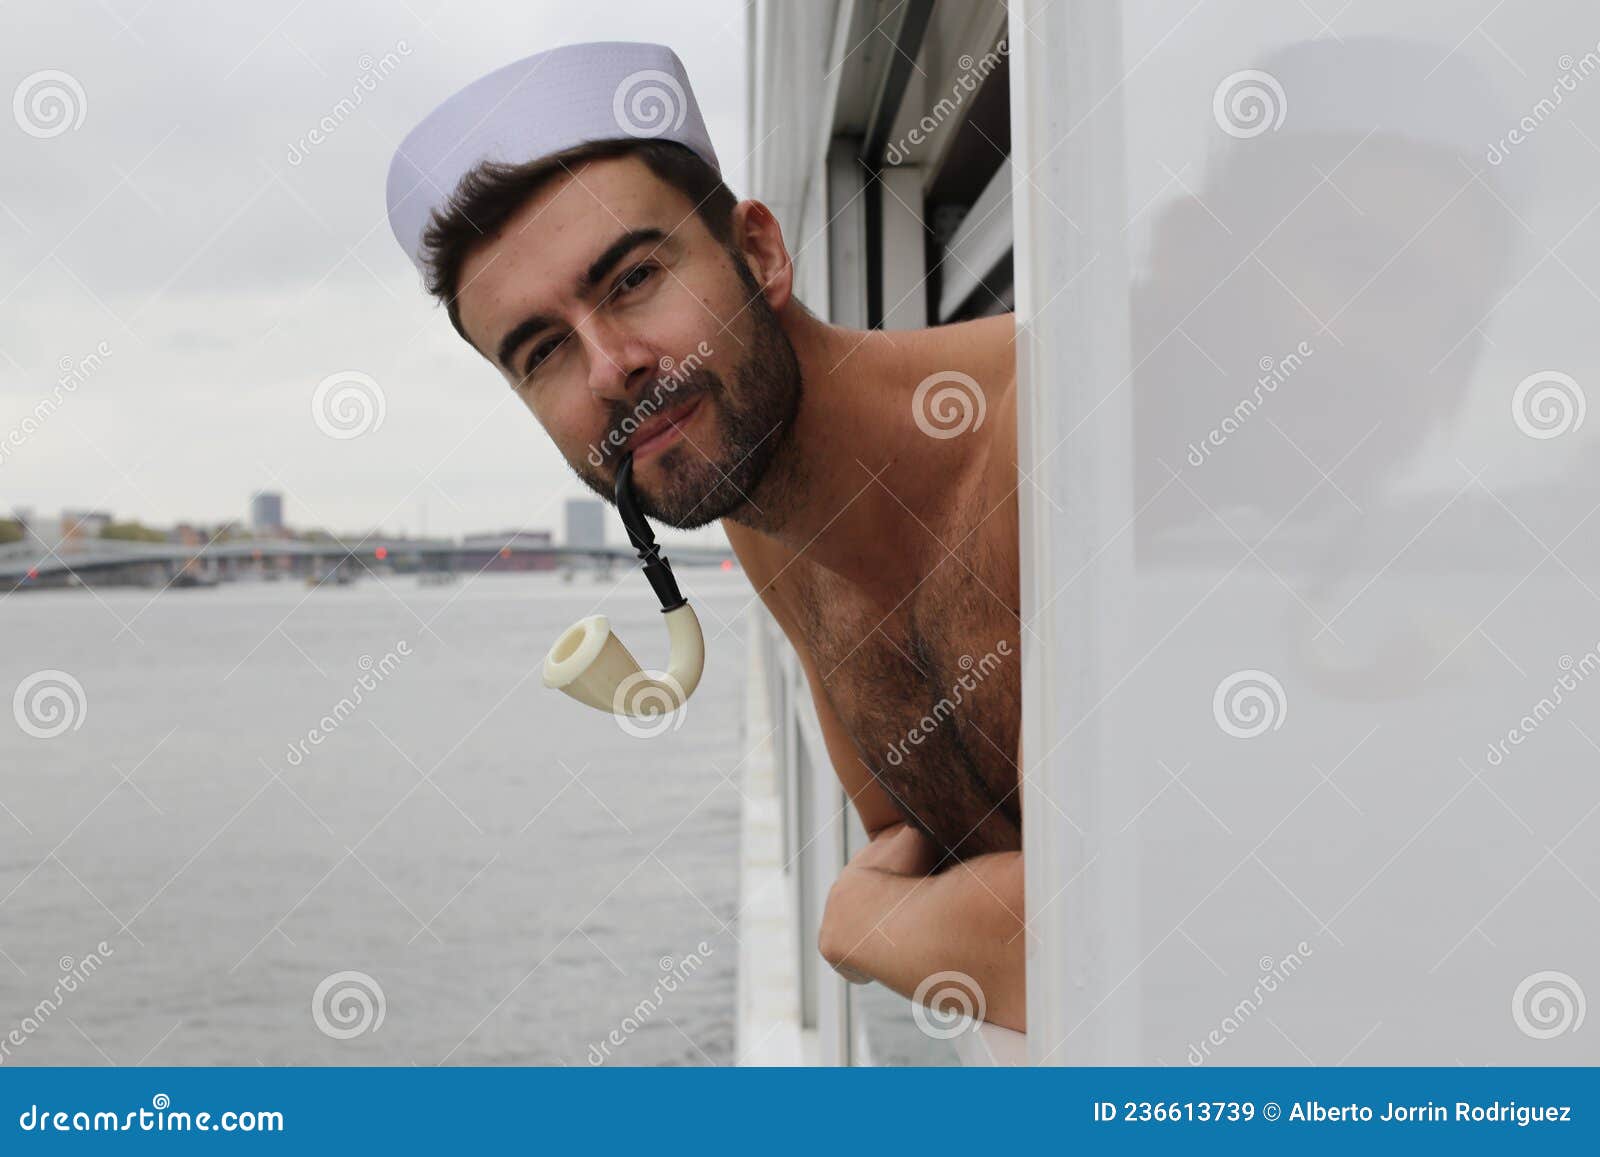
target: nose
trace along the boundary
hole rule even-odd
[[[652,378],[656,369],[656,361],[648,346],[632,333],[597,315],[589,319],[579,330],[588,356],[588,388],[598,400],[630,402],[643,391],[644,384]]]

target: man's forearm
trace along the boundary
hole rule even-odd
[[[829,897],[821,950],[828,962],[866,975],[910,998],[924,980],[940,971],[957,971],[971,977],[980,991],[987,1020],[1021,1031],[1025,1026],[1023,906],[1023,866],[1020,852],[984,855],[954,865],[934,876],[905,876],[871,868],[846,867]]]

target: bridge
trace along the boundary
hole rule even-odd
[[[635,565],[638,559],[631,549],[619,547],[573,547],[525,542],[513,537],[497,545],[492,539],[475,539],[465,543],[451,540],[420,540],[371,536],[350,543],[342,540],[233,540],[196,545],[82,538],[53,547],[35,539],[0,546],[0,588],[71,585],[87,582],[164,585],[184,578],[206,583],[247,577],[325,576],[377,568],[399,572],[448,573],[489,569],[555,569],[561,567]],[[674,567],[719,566],[734,559],[729,549],[678,546],[667,551]]]

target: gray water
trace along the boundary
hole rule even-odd
[[[676,730],[645,739],[541,686],[538,667],[555,634],[578,616],[604,610],[645,667],[665,662],[659,613],[637,576],[486,575],[454,586],[425,588],[400,577],[312,591],[296,580],[160,593],[139,589],[27,592],[0,602],[0,1064],[711,1064],[733,1059],[739,801],[748,585],[738,573],[686,572],[708,641],[707,675]],[[50,715],[43,699],[13,705],[13,692],[42,669],[71,674],[66,716]],[[334,981],[314,1016],[317,986],[342,971],[365,976]],[[336,704],[360,696],[353,712],[336,719]]]

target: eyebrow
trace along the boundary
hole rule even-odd
[[[594,289],[628,253],[643,243],[664,241],[668,235],[659,228],[650,227],[627,231],[616,239],[591,263],[578,282],[580,292],[586,295],[592,293]],[[557,319],[546,313],[526,318],[512,329],[503,339],[498,350],[498,360],[509,372],[516,373],[510,358],[520,346],[538,332],[556,324]]]

